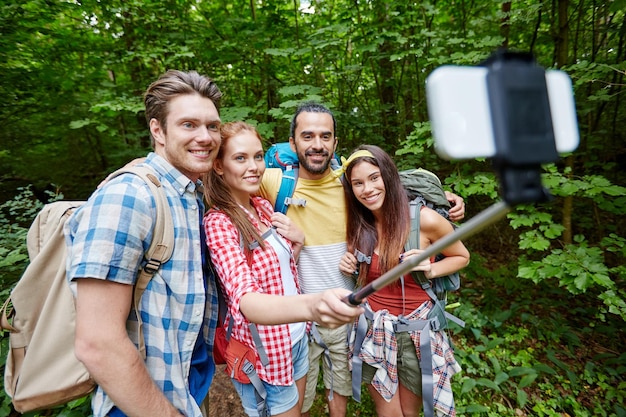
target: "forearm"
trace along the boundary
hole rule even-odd
[[[426,270],[424,273],[427,279],[431,279],[451,274],[460,270],[467,266],[469,262],[469,258],[462,256],[450,256],[436,262],[430,264],[430,270]]]
[[[83,352],[81,356],[85,365],[96,382],[107,394],[119,409],[129,416],[145,416],[149,415],[170,416],[178,416],[182,415],[169,401],[151,378],[137,349],[128,338],[127,341],[108,344],[101,344],[97,347],[87,352]]]
[[[240,310],[248,321],[258,324],[267,325],[271,325],[291,323],[309,321],[313,319],[311,312],[313,307],[315,294],[288,296],[284,296],[256,293],[247,293],[241,298],[240,305]]]
[[[341,325],[352,321],[363,312],[362,308],[351,306],[343,301],[350,294],[349,290],[337,288],[318,293],[310,294],[302,294],[294,296],[282,296],[254,293],[245,294],[242,298],[240,304],[240,310],[249,321],[259,324],[269,325],[308,321],[313,321],[325,327],[335,328]]]
[[[95,279],[78,279],[77,283],[75,355],[86,367],[94,379],[111,398],[115,404],[129,416],[177,416],[181,415],[166,398],[151,378],[141,356],[129,337],[126,328],[126,323],[131,303],[133,286]]]

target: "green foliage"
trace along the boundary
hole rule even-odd
[[[221,114],[224,121],[243,119],[255,124],[267,143],[287,140],[292,112],[299,101],[316,98],[332,107],[338,121],[339,153],[347,153],[361,143],[378,144],[396,157],[399,168],[420,166],[437,172],[447,188],[466,198],[468,219],[498,199],[498,181],[486,160],[443,161],[434,154],[424,87],[426,78],[435,67],[446,64],[476,65],[499,46],[532,51],[542,66],[563,68],[572,78],[581,138],[580,148],[560,162],[546,166],[543,181],[555,199],[542,205],[517,207],[507,218],[509,224],[498,224],[466,242],[473,254],[460,311],[473,326],[455,335],[468,354],[461,358],[468,371],[456,379],[460,414],[507,415],[553,415],[626,415],[623,405],[624,383],[610,368],[623,370],[624,357],[599,358],[582,352],[591,364],[582,371],[575,360],[559,351],[559,336],[568,349],[578,349],[577,338],[606,337],[622,327],[626,314],[626,217],[626,184],[624,136],[626,129],[624,32],[625,0],[567,4],[566,27],[560,26],[556,2],[486,2],[324,1],[296,2],[112,0],[108,2],[23,0],[0,6],[0,43],[7,59],[0,61],[0,92],[5,100],[0,109],[0,188],[3,196],[13,196],[17,187],[31,183],[36,190],[54,182],[71,199],[84,199],[107,173],[149,150],[150,142],[141,106],[143,90],[168,68],[191,69],[213,76],[224,93]],[[0,201],[0,293],[6,294],[23,269],[27,254],[23,244],[30,220],[38,209],[34,196],[25,194],[16,200]],[[553,298],[534,298],[532,306],[543,311],[541,322],[523,295],[537,287],[549,292]],[[585,300],[574,316],[560,318],[554,310],[572,308],[558,300]],[[540,355],[539,341],[549,346],[554,354]],[[350,410],[358,415],[368,415],[367,405]],[[568,323],[580,316],[588,320],[573,327]],[[3,396],[0,412],[4,416],[8,402]],[[491,310],[488,305],[500,306],[501,311]]]
[[[28,260],[28,255],[25,244],[28,228],[36,215],[43,205],[35,197],[30,187],[18,189],[19,194],[11,200],[6,201],[0,205],[0,267],[3,272],[2,277],[0,277],[0,295],[6,296],[15,281],[19,276],[23,270]]]

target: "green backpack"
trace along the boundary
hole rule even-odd
[[[426,206],[434,210],[447,219],[450,205],[447,200],[440,181],[436,175],[429,171],[419,168],[399,172],[400,177],[410,201],[411,231],[405,246],[405,250],[419,247],[420,218],[419,213],[422,206]],[[415,281],[420,285],[433,301],[435,305],[428,318],[438,317],[440,330],[447,328],[447,318],[463,327],[464,323],[459,319],[445,311],[448,291],[457,291],[460,287],[460,277],[458,272],[428,280],[421,272],[415,271],[410,273]],[[437,260],[441,259],[442,255],[438,255]]]

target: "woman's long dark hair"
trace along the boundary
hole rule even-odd
[[[246,254],[248,254],[251,242],[258,242],[261,247],[265,249],[264,241],[255,227],[250,221],[246,213],[232,197],[229,187],[224,180],[223,176],[219,175],[212,169],[203,179],[205,185],[204,196],[208,203],[209,207],[216,207],[225,213],[230,218],[241,234]],[[262,144],[262,138],[254,127],[244,122],[230,122],[222,125],[220,129],[221,139],[221,144],[216,160],[223,160],[223,149],[231,138],[245,132],[249,132],[256,136]]]
[[[404,246],[410,232],[410,217],[408,199],[400,180],[399,174],[394,162],[388,154],[379,147],[372,145],[362,145],[355,150],[368,150],[374,157],[364,156],[358,157],[347,166],[342,180],[347,210],[347,249],[353,253],[357,249],[367,255],[372,255],[376,247],[378,247],[379,257],[379,266],[382,274],[399,264],[399,255],[404,252]],[[385,215],[381,217],[382,224],[382,235],[378,236],[376,225],[376,220],[372,212],[360,203],[352,191],[351,176],[353,168],[363,161],[373,164],[379,168],[385,188],[385,198],[381,209]],[[364,285],[369,269],[369,264],[362,262],[360,266],[358,285]]]

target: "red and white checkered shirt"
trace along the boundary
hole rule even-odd
[[[277,295],[284,295],[283,283],[277,254],[272,246],[267,243],[265,251],[259,246],[252,251],[252,259],[249,265],[241,248],[239,230],[225,213],[214,207],[205,215],[204,223],[210,255],[224,292],[229,308],[229,315],[234,321],[231,336],[250,347],[256,348],[248,327],[249,322],[240,311],[240,301],[244,294],[253,292]],[[294,383],[292,375],[293,369],[289,325],[256,325],[269,360],[268,367],[263,367],[257,356],[256,371],[260,378],[268,384],[286,386]],[[274,210],[268,201],[260,197],[254,197],[251,202],[260,219],[266,226],[271,227],[269,216]],[[292,254],[290,265],[299,293],[296,264]],[[259,224],[249,212],[245,210],[249,219],[260,232]],[[292,243],[284,238],[290,250]]]

